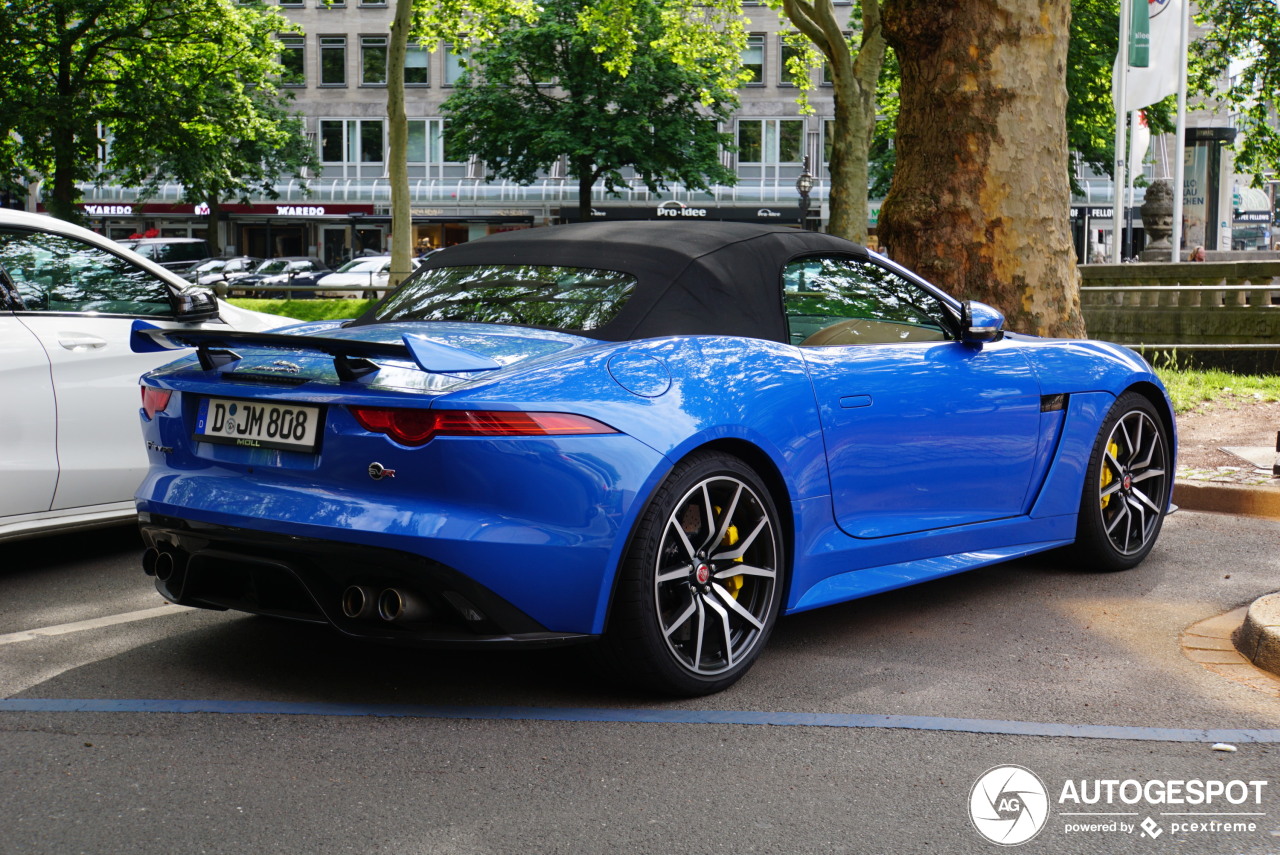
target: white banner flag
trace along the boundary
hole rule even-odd
[[[1125,111],[1139,110],[1177,92],[1181,58],[1179,54],[1180,24],[1183,0],[1148,0],[1149,12],[1149,67],[1128,69],[1128,85],[1125,100]],[[1113,101],[1119,105],[1119,55],[1113,70]],[[1127,12],[1128,0],[1124,0],[1121,9]],[[1126,50],[1126,45],[1120,45],[1120,51]]]
[[[1130,137],[1130,156],[1128,168],[1130,183],[1143,173],[1143,166],[1150,144],[1151,134],[1145,113],[1141,111],[1135,111],[1131,116],[1132,123]]]

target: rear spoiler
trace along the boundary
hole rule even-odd
[[[196,347],[200,366],[207,372],[238,361],[241,357],[232,349],[236,346],[272,348],[323,353],[333,357],[335,370],[341,380],[350,381],[379,370],[379,366],[370,360],[381,358],[412,361],[423,371],[443,374],[493,370],[501,367],[500,363],[473,351],[406,334],[397,342],[373,342],[353,339],[292,335],[278,333],[203,329],[167,329],[136,319],[131,328],[130,347],[134,353],[148,353]]]

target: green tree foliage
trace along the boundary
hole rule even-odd
[[[44,198],[51,214],[76,219],[77,183],[113,177],[140,185],[170,177],[183,183],[194,201],[270,187],[282,170],[306,164],[297,121],[289,116],[276,88],[279,46],[273,34],[292,29],[278,12],[261,4],[222,0],[10,0],[0,14],[0,37],[9,50],[0,73],[5,109],[0,115],[0,135],[17,141],[6,165],[47,177]]]
[[[534,23],[515,22],[496,42],[477,47],[468,63],[469,74],[440,109],[449,119],[449,143],[483,159],[493,175],[528,184],[564,156],[569,175],[579,183],[579,218],[590,219],[591,187],[600,180],[608,193],[624,187],[623,169],[629,166],[651,191],[659,191],[672,181],[703,190],[715,183],[732,183],[733,173],[720,164],[720,148],[729,144],[729,135],[720,132],[716,123],[728,120],[737,103],[734,91],[719,85],[713,68],[701,63],[682,64],[661,44],[665,33],[662,4],[657,0],[633,0],[629,28],[636,38],[624,76],[609,67],[610,57],[601,51],[597,34],[580,26],[586,0],[547,0]]]
[[[1191,87],[1202,95],[1217,99],[1237,115],[1236,126],[1239,131],[1235,163],[1238,172],[1253,175],[1255,184],[1261,182],[1265,174],[1280,171],[1280,117],[1277,113],[1277,95],[1280,91],[1280,8],[1274,0],[1204,0],[1197,5],[1200,12],[1196,22],[1212,29],[1192,45]]]
[[[1068,147],[1079,160],[1101,175],[1113,175],[1116,112],[1112,96],[1113,67],[1119,43],[1119,7],[1114,0],[1073,0],[1066,74],[1068,99],[1067,106]],[[1145,109],[1153,134],[1169,133],[1174,130],[1176,99],[1172,96]],[[1075,177],[1075,170],[1071,170],[1072,190],[1077,193],[1082,192]]]
[[[833,139],[829,140],[830,196],[829,232],[865,243],[868,223],[869,153],[876,129],[876,96],[886,49],[881,20],[881,0],[860,0],[861,19],[852,21],[851,32],[844,30],[832,0],[765,0],[788,19],[808,45],[792,40],[792,46],[804,49],[792,58],[789,71],[803,90],[811,86],[811,76],[806,69],[821,60],[830,75],[834,105]]]

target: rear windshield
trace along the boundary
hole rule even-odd
[[[173,243],[160,242],[150,243],[139,243],[135,245],[125,244],[141,255],[159,262],[172,262],[202,260],[209,256],[208,246],[204,241],[184,242]]]
[[[375,319],[380,322],[409,321],[448,321],[510,324],[569,330],[593,330],[613,320],[631,295],[636,283],[634,276],[614,271],[572,267],[517,265],[482,265],[434,268],[406,282],[387,302],[377,308]]]

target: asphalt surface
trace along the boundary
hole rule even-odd
[[[1280,476],[1276,476],[1277,454],[1272,448],[1225,448],[1252,464],[1214,470],[1179,470],[1179,478],[1175,484],[1174,501],[1187,510],[1211,512],[1280,520]],[[1249,605],[1238,629],[1232,636],[1233,645],[1246,660],[1269,673],[1280,675],[1280,592],[1259,598]]]
[[[577,650],[482,655],[406,650],[350,642],[325,629],[227,613],[165,609],[137,567],[137,543],[128,531],[0,547],[0,853],[129,852],[645,853],[783,852],[994,852],[967,811],[970,791],[991,767],[1018,763],[1037,774],[1053,802],[1043,829],[1021,852],[1280,853],[1280,697],[1228,678],[1189,658],[1182,643],[1188,628],[1256,601],[1280,580],[1277,521],[1184,511],[1170,518],[1156,550],[1138,570],[1117,574],[1089,574],[1045,555],[785,619],[753,672],[729,691],[699,700],[671,701],[622,690],[588,669]],[[1142,803],[1109,806],[1123,817],[1074,816],[1106,807],[1060,801],[1068,781],[1264,780],[1260,803],[1199,806]],[[159,608],[161,616],[63,631],[68,626]],[[1248,824],[1252,830],[1183,830],[1178,822]],[[68,711],[81,701],[115,704],[114,711]],[[1227,735],[1236,752],[1212,750]],[[1210,811],[1250,816],[1172,816]]]

